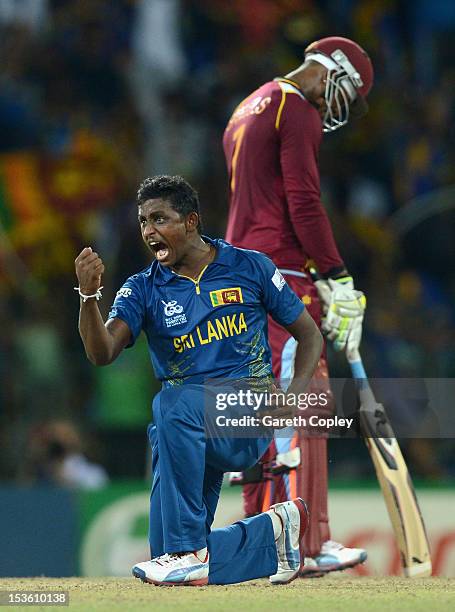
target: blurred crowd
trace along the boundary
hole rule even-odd
[[[227,202],[227,182],[221,144],[223,130],[235,105],[259,85],[300,65],[306,45],[319,37],[336,34],[352,37],[370,52],[376,75],[367,118],[325,138],[320,155],[323,195],[342,253],[357,285],[369,298],[362,351],[370,374],[380,377],[455,377],[455,252],[454,245],[455,158],[455,63],[451,45],[455,32],[455,4],[450,0],[319,0],[0,0],[0,348],[0,478],[63,480],[65,458],[70,455],[90,482],[100,485],[108,480],[105,471],[87,458],[104,463],[113,477],[142,473],[145,463],[144,425],[149,418],[150,395],[157,386],[144,350],[131,351],[108,371],[96,370],[86,361],[77,332],[78,297],[74,292],[74,258],[84,245],[97,249],[105,263],[103,311],[106,315],[113,293],[128,275],[147,265],[148,256],[141,244],[134,202],[138,182],[156,173],[183,174],[200,192],[205,232],[215,236],[224,236]],[[453,445],[441,442],[429,469],[416,460],[419,474],[436,478],[454,476]],[[333,376],[348,376],[343,357],[330,353]],[[421,455],[434,456],[426,445]]]

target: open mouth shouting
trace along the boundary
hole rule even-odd
[[[169,254],[169,247],[162,241],[149,241],[148,244],[150,248],[155,255],[155,257],[159,262],[163,262],[168,258]]]

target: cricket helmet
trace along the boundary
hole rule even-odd
[[[305,60],[313,60],[323,65],[328,69],[326,83],[325,97],[327,108],[323,121],[323,132],[329,132],[334,131],[347,123],[350,115],[361,116],[367,112],[368,108],[366,98],[373,84],[374,73],[371,61],[367,53],[356,43],[349,39],[341,37],[327,37],[314,42],[305,49]]]

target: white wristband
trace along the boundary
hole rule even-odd
[[[95,294],[90,295],[86,295],[81,292],[80,287],[74,287],[74,290],[78,292],[79,296],[83,299],[84,304],[88,299],[93,298],[99,301],[102,297],[101,289],[103,289],[102,285],[97,291]]]

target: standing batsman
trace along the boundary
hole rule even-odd
[[[318,155],[323,133],[332,132],[346,124],[351,116],[363,116],[368,108],[365,98],[373,84],[373,68],[367,53],[353,41],[339,37],[328,37],[312,43],[306,50],[304,63],[285,77],[268,82],[255,91],[236,108],[225,130],[223,142],[230,183],[230,205],[226,239],[236,246],[261,250],[271,258],[337,350],[359,348],[365,300],[362,293],[355,290],[353,280],[337,248],[327,214],[321,202]],[[302,575],[314,576],[357,565],[366,559],[366,551],[359,549],[349,549],[330,539],[327,504],[327,455],[326,438],[305,437],[300,431],[291,431],[287,438],[277,437],[256,468],[237,477],[244,486],[244,509],[247,517],[262,512],[274,503],[300,495],[307,500],[310,512],[310,526],[305,538],[306,560]],[[283,327],[270,319],[269,334],[275,376],[284,381],[292,379],[296,341]],[[319,389],[323,380],[329,387],[325,346],[314,375]],[[323,280],[313,283],[307,271],[314,264]]]

